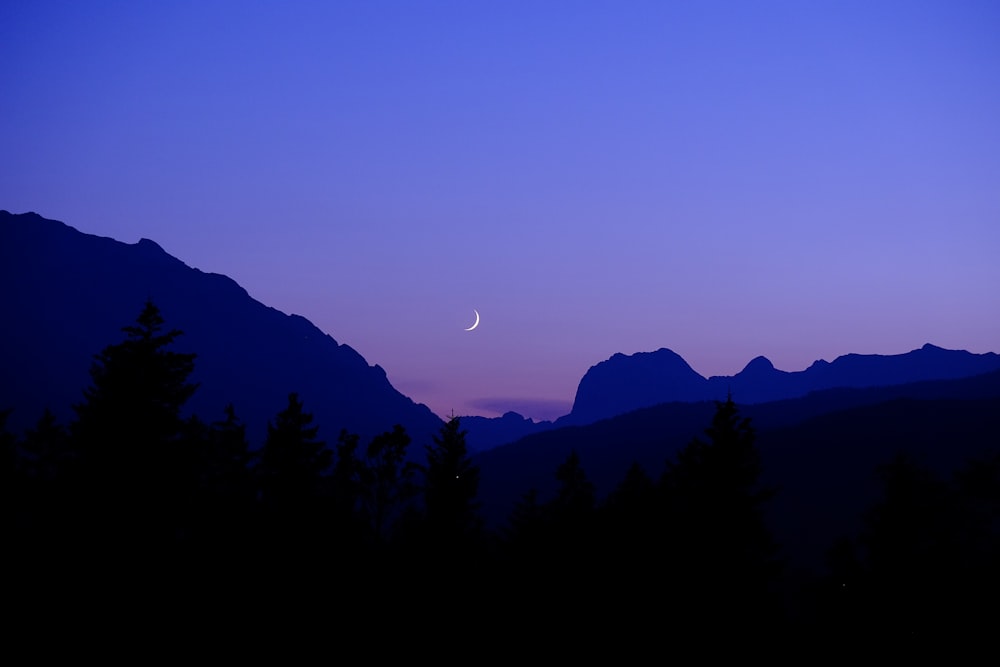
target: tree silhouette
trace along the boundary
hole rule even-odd
[[[236,414],[234,406],[230,403],[224,410],[225,418],[206,425],[195,416],[188,420],[185,431],[187,447],[196,466],[191,493],[190,529],[194,532],[192,536],[203,548],[235,550],[244,545],[247,539],[256,499],[252,466],[256,458],[247,441],[244,424]]]
[[[508,517],[503,533],[504,542],[510,555],[516,562],[536,553],[543,543],[543,538],[547,532],[544,505],[539,501],[537,488],[532,487],[525,492],[515,503]]]
[[[77,487],[86,502],[95,504],[94,513],[107,529],[126,535],[136,531],[155,532],[162,529],[176,499],[171,497],[178,470],[187,467],[179,446],[183,423],[181,409],[197,388],[188,379],[194,368],[195,354],[179,353],[168,349],[182,333],[178,330],[163,331],[164,320],[153,301],[147,301],[134,324],[123,328],[125,340],[107,347],[95,357],[91,370],[92,385],[84,391],[84,401],[75,406],[77,417],[70,427],[72,438],[79,450],[81,467]]]
[[[554,525],[554,532],[564,539],[579,538],[592,527],[596,505],[596,487],[591,483],[582,467],[578,453],[575,449],[570,452],[565,460],[557,467],[556,474],[558,485],[555,496],[547,505],[547,512]]]
[[[247,438],[245,425],[236,414],[234,406],[229,403],[224,410],[225,419],[213,422],[208,431],[208,442],[202,457],[202,487],[216,495],[229,498],[244,498],[249,492],[249,472],[256,456],[251,452]]]
[[[392,430],[374,436],[367,446],[360,476],[361,506],[376,541],[385,545],[392,541],[394,529],[401,528],[401,521],[413,510],[412,502],[419,492],[414,479],[417,466],[406,458],[406,452],[411,440],[403,426],[396,424]]]
[[[361,544],[367,539],[372,537],[368,531],[370,527],[363,516],[362,500],[363,484],[363,464],[358,455],[360,437],[342,428],[337,441],[335,460],[330,478],[330,498],[331,516],[338,539],[346,547],[367,547],[371,544]]]
[[[619,566],[623,581],[620,585],[631,589],[649,582],[651,570],[662,563],[661,545],[656,529],[660,516],[660,504],[659,493],[656,483],[639,463],[635,462],[627,469],[625,476],[602,503],[599,516],[601,536],[614,563]]]
[[[70,445],[68,432],[51,410],[45,409],[35,426],[26,431],[23,441],[23,450],[27,476],[37,482],[51,485],[61,479],[72,467],[75,457]]]
[[[433,436],[433,445],[426,446],[427,464],[423,469],[425,477],[424,490],[425,523],[429,539],[440,547],[451,548],[468,543],[478,537],[482,522],[478,514],[479,505],[475,500],[478,491],[479,470],[469,458],[465,441],[466,432],[460,428],[460,418],[454,416],[442,426],[439,435]]]
[[[876,470],[883,487],[883,497],[868,510],[861,541],[866,550],[870,587],[867,605],[869,627],[877,627],[884,638],[925,638],[936,632],[959,611],[956,582],[962,574],[959,544],[959,532],[963,523],[953,490],[928,469],[918,465],[906,455],[900,454]],[[941,612],[951,610],[947,616]]]
[[[260,487],[261,501],[267,511],[289,518],[295,513],[304,510],[308,505],[317,503],[324,488],[324,476],[328,471],[332,462],[332,454],[324,442],[317,439],[318,426],[312,426],[313,415],[303,410],[303,404],[295,392],[288,395],[288,404],[267,427],[267,435],[261,454],[257,471]]]
[[[52,411],[46,408],[35,426],[26,430],[21,446],[21,460],[20,471],[23,511],[25,515],[25,527],[32,532],[31,540],[41,548],[59,548],[52,541],[66,531],[68,521],[67,506],[75,500],[67,492],[67,480],[71,479],[77,460],[66,428],[60,424]]]
[[[748,418],[742,418],[730,395],[725,402],[716,402],[716,411],[703,439],[697,436],[678,454],[676,463],[669,463],[661,481],[665,501],[664,540],[669,544],[672,570],[665,584],[674,592],[690,619],[711,618],[734,620],[756,608],[755,615],[745,617],[761,620],[765,603],[772,601],[770,588],[776,574],[775,545],[763,517],[763,506],[773,491],[759,487],[760,459],[755,443],[755,432]]]

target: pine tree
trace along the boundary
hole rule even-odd
[[[23,444],[28,476],[32,481],[45,485],[55,484],[70,471],[74,462],[74,455],[70,448],[68,432],[52,411],[46,408],[34,427],[26,431]]]
[[[230,403],[224,410],[225,418],[206,426],[196,419],[189,421],[191,445],[198,463],[196,486],[196,510],[194,518],[199,530],[199,540],[215,544],[236,543],[242,540],[247,532],[255,501],[252,468],[255,456],[250,450],[243,423],[236,414],[234,406]]]
[[[303,404],[295,392],[288,396],[288,404],[267,427],[267,435],[257,470],[261,493],[261,500],[267,510],[283,515],[289,512],[299,511],[308,504],[317,502],[324,487],[324,478],[332,462],[332,454],[324,442],[317,439],[318,426],[312,426],[313,416],[303,410]]]
[[[452,416],[442,427],[439,434],[433,437],[433,445],[426,446],[427,462],[425,469],[424,501],[428,534],[430,539],[446,547],[468,542],[478,535],[482,522],[478,514],[479,505],[475,500],[478,491],[479,469],[469,458],[465,438],[467,432],[460,428],[460,418]]]
[[[667,584],[693,613],[690,618],[725,613],[732,619],[754,606],[761,610],[776,572],[775,546],[763,515],[763,506],[773,492],[760,486],[761,459],[755,443],[756,435],[749,418],[742,418],[730,395],[725,402],[716,402],[716,410],[710,425],[705,431],[706,439],[695,437],[678,455],[676,464],[669,464],[661,482],[665,505],[663,540],[669,545],[672,569]]]
[[[551,518],[557,526],[557,532],[564,534],[579,534],[583,531],[591,529],[596,505],[596,489],[587,477],[576,450],[572,450],[564,462],[559,465],[556,471],[556,478],[559,483],[556,495],[548,505],[548,510]]]
[[[367,447],[361,471],[361,504],[375,540],[384,544],[392,541],[394,529],[399,526],[399,521],[412,510],[412,502],[419,492],[414,479],[417,466],[406,458],[406,451],[412,439],[401,425],[395,425],[393,430],[374,436]]]
[[[198,386],[187,381],[194,368],[195,354],[176,352],[168,349],[181,334],[179,330],[163,331],[164,320],[153,301],[147,301],[134,324],[123,328],[125,340],[107,347],[95,357],[91,370],[92,385],[84,391],[84,402],[75,406],[77,417],[70,427],[72,440],[80,455],[80,475],[76,487],[100,523],[126,540],[129,533],[159,531],[175,500],[171,496],[176,487],[178,470],[190,465],[179,446],[183,423],[181,410]]]

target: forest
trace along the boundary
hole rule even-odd
[[[214,416],[184,416],[185,403],[198,389],[190,380],[197,356],[176,350],[183,332],[168,328],[157,306],[148,300],[134,323],[92,360],[91,379],[69,424],[61,424],[48,410],[25,433],[13,433],[0,422],[2,516],[9,589],[29,600],[76,604],[95,595],[120,596],[126,609],[140,609],[170,600],[206,614],[285,609],[304,595],[348,629],[348,618],[367,628],[372,618],[404,628],[450,625],[497,641],[514,634],[570,642],[583,651],[616,642],[645,647],[710,634],[714,637],[750,636],[768,642],[788,635],[829,642],[905,641],[919,647],[946,637],[982,638],[993,631],[1000,579],[1000,456],[971,462],[947,479],[901,455],[885,461],[878,471],[883,495],[865,514],[864,531],[830,543],[824,573],[801,573],[783,563],[780,538],[767,523],[764,510],[779,489],[763,487],[754,427],[731,397],[718,403],[705,431],[655,471],[634,464],[612,493],[600,498],[574,452],[553,471],[558,490],[550,499],[526,492],[500,529],[485,526],[477,497],[480,471],[469,456],[459,416],[450,418],[430,443],[412,442],[403,424],[365,441],[344,429],[331,438],[314,422],[305,397],[290,393],[287,405],[270,420],[263,447],[252,448],[234,408]]]

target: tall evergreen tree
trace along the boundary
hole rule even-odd
[[[53,484],[68,474],[75,462],[75,456],[70,447],[68,432],[51,410],[45,409],[35,426],[26,431],[23,443],[27,476],[34,481],[43,484]]]
[[[308,504],[317,502],[324,488],[324,478],[332,462],[332,454],[323,441],[317,439],[318,427],[312,425],[313,415],[305,411],[297,393],[290,393],[288,399],[288,404],[267,427],[267,437],[261,453],[259,465],[257,469],[262,503],[268,511],[284,514],[290,511],[298,511]]]
[[[415,481],[416,465],[407,459],[406,453],[411,440],[402,425],[395,425],[393,430],[374,436],[367,446],[361,472],[361,504],[375,540],[384,544],[392,542],[394,530],[400,526],[399,521],[413,509],[412,503],[419,492]]]
[[[150,299],[145,304],[134,325],[124,327],[125,340],[107,347],[95,357],[91,370],[92,385],[84,391],[84,402],[75,406],[78,418],[70,425],[73,442],[79,450],[82,476],[78,487],[85,498],[97,503],[95,513],[119,525],[104,525],[124,537],[128,532],[158,530],[154,525],[162,522],[171,511],[178,470],[188,465],[181,459],[185,454],[179,446],[182,428],[182,408],[198,387],[187,380],[194,369],[195,354],[175,352],[169,348],[182,333],[177,329],[164,332],[164,320],[157,306]]]
[[[742,418],[730,395],[725,402],[716,402],[716,410],[710,425],[705,431],[706,440],[696,436],[678,455],[676,464],[669,462],[661,482],[665,506],[663,539],[669,544],[671,570],[665,583],[679,598],[692,619],[726,615],[731,621],[754,608],[758,609],[757,619],[763,618],[762,607],[772,601],[770,589],[776,571],[775,546],[763,515],[763,506],[773,493],[760,485],[760,457],[755,443],[756,435],[749,418]]]
[[[228,404],[224,410],[225,418],[212,423],[208,431],[208,442],[202,457],[202,488],[216,496],[242,502],[250,490],[250,470],[255,456],[251,451],[246,435],[246,427],[242,420],[238,417],[232,404]]]
[[[562,535],[580,536],[586,531],[592,530],[596,506],[596,490],[594,484],[588,479],[576,450],[572,450],[567,457],[556,469],[556,478],[559,483],[555,496],[548,505],[549,518],[554,522],[556,532]]]
[[[439,434],[433,437],[433,445],[426,446],[427,462],[425,468],[424,501],[426,525],[430,539],[446,547],[467,543],[478,536],[482,523],[478,513],[479,505],[476,501],[479,481],[479,468],[469,459],[465,438],[467,432],[461,429],[459,417],[452,416],[442,427]]]
[[[230,403],[224,410],[224,418],[207,425],[192,417],[188,424],[189,445],[197,462],[197,474],[194,491],[194,514],[192,518],[197,527],[199,542],[209,541],[216,545],[228,542],[236,544],[246,537],[255,503],[255,491],[252,475],[252,465],[256,457],[250,450],[243,423],[236,414],[234,406]]]

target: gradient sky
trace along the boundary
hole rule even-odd
[[[988,1],[597,2],[493,1],[188,2],[4,0],[0,13],[0,209],[58,219],[82,231],[133,243],[146,236],[192,267],[229,275],[267,306],[302,315],[385,370],[395,388],[438,413],[497,415],[511,409],[538,420],[566,414],[586,369],[614,354],[671,348],[705,376],[734,374],[758,354],[789,372],[848,353],[898,354],[928,343],[976,352],[1000,351],[1000,2]],[[468,333],[476,308],[482,325]]]

